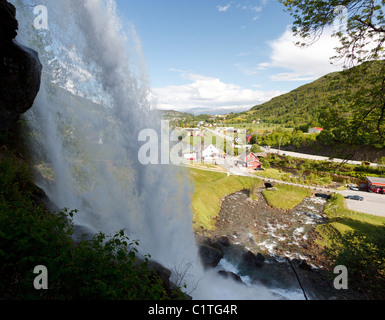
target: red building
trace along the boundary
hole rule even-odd
[[[249,151],[246,151],[239,156],[240,159],[239,164],[244,167],[254,169],[261,168],[262,166],[262,164],[258,157],[253,153]]]
[[[375,177],[366,177],[367,181],[367,188],[369,192],[381,193],[385,193],[385,178]]]

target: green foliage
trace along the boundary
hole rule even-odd
[[[303,172],[312,173],[320,177],[324,177],[324,181],[329,180],[327,176],[330,176],[331,174],[354,178],[365,181],[367,175],[381,177],[383,173],[383,168],[380,166],[376,167],[348,164],[346,163],[342,164],[334,162],[305,159],[295,158],[284,156],[279,156],[271,153],[266,159],[273,167],[286,168],[297,168],[299,172]]]
[[[19,163],[13,158],[5,158],[0,163],[0,298],[7,299],[154,299],[169,299],[160,279],[146,268],[148,257],[141,261],[137,256],[138,241],[131,241],[125,234],[123,230],[112,236],[108,236],[102,233],[98,233],[90,240],[81,239],[78,243],[74,243],[71,236],[74,230],[72,218],[76,211],[62,210],[55,214],[48,212],[44,205],[35,200],[39,195],[39,190],[30,181],[30,174],[28,166]],[[37,265],[43,265],[47,267],[49,274],[49,290],[34,290],[33,281],[37,275],[32,272]]]
[[[262,165],[264,169],[269,169],[270,167],[270,162],[266,159],[264,158],[262,161]]]
[[[253,134],[249,142],[249,143],[253,145],[257,143],[257,136],[254,134]]]
[[[292,145],[298,148],[304,146],[309,146],[313,145],[316,140],[317,134],[305,134],[301,131],[295,131],[297,130],[289,131],[284,131],[279,129],[269,134],[265,134],[257,136],[257,144],[263,146],[280,147]]]
[[[250,150],[250,151],[254,153],[258,153],[262,152],[262,151],[259,145],[255,144],[253,144]]]
[[[222,198],[225,196],[241,190],[248,189],[256,184],[261,184],[260,180],[253,178],[233,175],[229,176],[225,173],[214,172],[195,169],[188,169],[188,171],[194,184],[194,192],[192,198],[192,203],[194,226],[195,231],[208,230],[215,230],[215,226],[216,218],[220,212]]]
[[[335,72],[327,75],[311,83],[304,85],[290,92],[274,98],[268,102],[255,106],[247,113],[248,117],[261,119],[265,122],[269,122],[282,124],[286,124],[290,123],[293,127],[299,127],[302,129],[321,125],[319,121],[320,115],[322,108],[327,108],[331,106],[330,99],[338,95],[342,87],[334,81],[341,76],[339,72]],[[337,105],[342,105],[344,101],[337,101]],[[307,132],[307,130],[302,131]]]
[[[377,62],[364,63],[358,68],[350,69],[343,72],[344,76],[339,81],[341,87],[349,89],[344,90],[334,97],[330,107],[321,109],[320,122],[326,130],[322,132],[319,138],[326,144],[332,144],[342,142],[346,144],[372,146],[379,148],[385,147],[385,140],[384,97],[383,76],[385,68],[385,61],[375,61]],[[347,102],[342,106],[333,102],[342,99]],[[366,80],[361,84],[362,79]],[[361,83],[358,87],[357,83]]]
[[[284,210],[288,209],[292,209],[303,201],[303,199],[310,196],[312,192],[308,189],[294,186],[290,185],[280,184],[276,186],[277,191],[264,190],[262,193],[269,205],[276,208],[284,209]]]
[[[332,266],[343,265],[347,267],[349,272],[349,288],[360,288],[371,299],[383,299],[385,292],[385,218],[353,212],[345,208],[343,195],[339,194],[333,194],[326,207],[325,212],[329,218],[327,223],[317,227],[317,231],[323,239],[325,247],[325,253],[330,259]]]
[[[326,253],[334,265],[343,265],[347,267],[349,272],[349,283],[350,287],[360,288],[367,294],[368,298],[375,299],[383,299],[385,292],[385,227],[375,235],[363,234],[357,232],[351,231],[344,234],[339,233],[334,239],[332,246],[326,250]]]

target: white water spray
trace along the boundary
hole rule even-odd
[[[138,160],[138,151],[142,143],[137,141],[139,132],[146,128],[160,129],[159,119],[149,100],[150,94],[136,37],[132,27],[129,34],[124,33],[123,23],[117,15],[115,2],[111,0],[41,0],[40,3],[48,8],[49,30],[38,31],[33,28],[28,1],[15,0],[20,26],[18,41],[30,46],[38,51],[44,67],[44,72],[41,89],[33,109],[26,115],[34,136],[32,140],[35,161],[45,178],[38,181],[56,207],[80,210],[73,221],[96,232],[101,231],[110,235],[124,228],[130,238],[139,240],[141,252],[151,254],[152,258],[172,270],[184,261],[191,264],[191,277],[186,277],[188,290],[198,285],[192,295],[198,299],[276,299],[265,287],[248,287],[217,276],[214,270],[204,271],[200,263],[192,227],[191,199],[192,185],[181,168],[165,165],[141,165]]]

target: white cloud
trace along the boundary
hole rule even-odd
[[[232,83],[225,83],[217,78],[185,72],[181,74],[184,79],[188,79],[190,83],[183,85],[173,85],[152,89],[153,93],[156,97],[159,109],[170,109],[179,110],[197,108],[232,108],[236,109],[243,108],[249,108],[253,106],[267,101],[275,96],[285,93],[280,91],[264,91],[247,89]]]
[[[330,58],[336,54],[334,48],[339,45],[338,39],[331,37],[332,30],[326,30],[319,40],[310,46],[306,47],[300,47],[295,45],[299,38],[294,37],[290,28],[287,28],[281,37],[269,43],[272,50],[270,58],[270,62],[265,62],[258,65],[263,68],[272,67],[284,68],[289,71],[276,74],[271,76],[271,80],[278,81],[293,81],[314,80],[328,73],[336,71],[340,71],[342,67],[338,65],[331,65]]]
[[[217,6],[219,12],[226,12],[231,6],[231,4],[227,4],[226,6]]]
[[[314,75],[313,73],[308,73],[308,74],[292,72],[293,73],[280,73],[272,75],[270,78],[273,81],[310,81],[315,80]]]
[[[249,9],[256,12],[261,12],[263,9],[263,7],[261,6],[250,6]]]

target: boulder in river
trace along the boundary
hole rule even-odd
[[[232,272],[223,270],[220,270],[219,272],[218,270],[218,274],[225,278],[230,278],[236,281],[236,282],[243,283],[243,282],[240,276]]]
[[[201,244],[199,248],[199,252],[202,262],[202,264],[206,267],[211,267],[213,268],[217,266],[219,262],[223,257],[224,255],[222,251],[207,244]]]
[[[253,252],[249,251],[248,251],[244,254],[243,255],[243,260],[248,266],[253,267],[261,267],[264,265],[265,257],[260,253],[259,252],[256,256]]]

